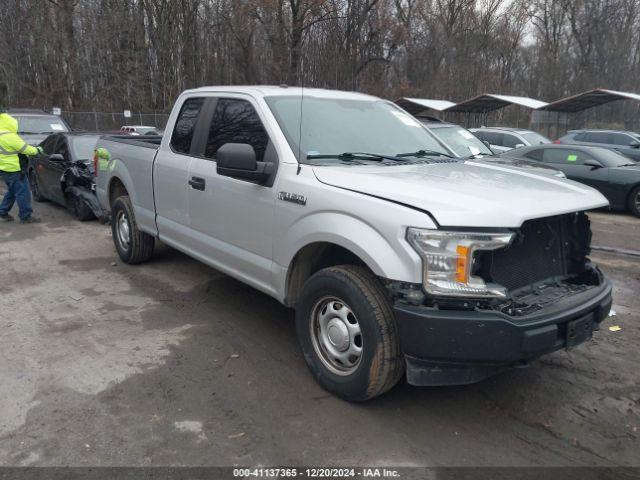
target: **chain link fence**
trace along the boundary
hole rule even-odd
[[[130,117],[125,117],[124,112],[91,112],[69,111],[63,110],[61,116],[71,125],[74,130],[79,130],[99,132],[107,132],[118,131],[123,125],[137,125],[152,126],[162,130],[165,128],[169,115],[168,113],[154,113],[132,112]]]

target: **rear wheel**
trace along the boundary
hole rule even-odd
[[[118,254],[123,262],[130,264],[138,264],[146,261],[152,256],[154,248],[154,237],[139,230],[134,215],[132,206],[128,196],[121,196],[114,201],[112,208],[112,218],[111,223],[113,240]]]
[[[298,339],[310,370],[320,384],[327,390],[350,401],[364,401],[384,393],[395,385],[403,374],[404,366],[394,317],[386,293],[378,279],[365,268],[351,265],[325,268],[316,273],[306,282],[296,309],[296,323]]]
[[[637,217],[640,217],[640,186],[636,186],[632,191],[629,197],[628,206],[631,213]]]
[[[28,177],[30,187],[32,195],[33,200],[37,202],[43,202],[47,199],[43,195],[40,189],[40,186],[38,181],[36,172],[34,170],[30,170]]]

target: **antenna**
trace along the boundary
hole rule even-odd
[[[299,133],[298,150],[298,166],[297,170],[296,175],[299,175],[301,170],[301,153],[302,133],[303,113],[304,91],[304,78],[303,71],[304,73],[303,64],[305,55],[303,54],[300,59],[299,68],[299,74],[301,89],[300,115]]]

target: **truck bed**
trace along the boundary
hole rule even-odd
[[[135,213],[141,228],[148,233],[155,234],[156,230],[155,217],[155,208],[153,190],[153,166],[155,157],[162,140],[162,136],[103,135],[98,141],[96,148],[104,148],[110,153],[109,167],[105,170],[98,170],[96,177],[96,191],[99,202],[105,210],[110,211],[110,203],[109,192],[111,179],[117,177],[124,186],[130,196]]]

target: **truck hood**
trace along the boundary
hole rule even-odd
[[[472,227],[520,227],[525,220],[608,206],[608,202],[602,194],[590,187],[574,182],[547,175],[543,175],[492,165],[468,161],[445,163],[398,165],[350,166],[315,166],[313,170],[318,180],[326,184],[404,204],[430,213],[441,226]]]

